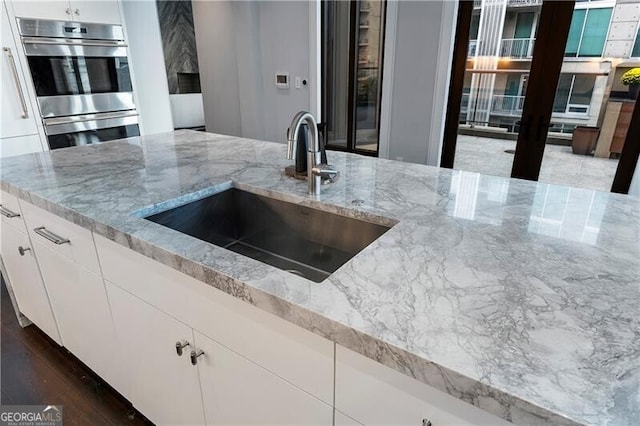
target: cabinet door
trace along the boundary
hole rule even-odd
[[[35,1],[15,0],[11,2],[15,16],[18,17],[33,18],[48,19],[66,21],[71,21],[72,19],[71,7],[68,1],[61,1],[57,0],[49,1]]]
[[[121,379],[118,375],[117,365],[114,361],[114,354],[117,350],[115,333],[102,278],[94,273],[75,263],[48,246],[54,244],[47,241],[42,242],[42,237],[31,234],[33,247],[41,269],[42,275],[58,325],[63,345],[117,390],[121,389]]]
[[[3,224],[0,237],[2,249],[2,257],[6,268],[9,281],[15,295],[20,311],[58,344],[62,344],[54,316],[50,305],[48,296],[41,277],[36,260],[27,235],[10,226]]]
[[[0,7],[1,15],[1,40],[2,50],[0,80],[1,111],[0,126],[0,139],[36,134],[37,130],[35,117],[38,113],[32,110],[28,98],[25,79],[18,58],[22,48],[18,49],[13,37],[7,13],[4,2]],[[0,156],[5,156],[5,152],[0,152]]]
[[[209,338],[195,331],[195,342],[197,350],[203,350],[204,354],[198,358],[197,364],[200,378],[207,425],[228,425],[232,424],[255,425],[332,425],[333,408],[287,382]]]
[[[453,397],[341,346],[336,345],[336,375],[335,408],[363,424],[368,425],[419,426],[423,424],[423,420],[431,421],[434,426],[445,425],[467,425],[504,426],[513,424]]]
[[[204,425],[204,417],[197,368],[190,363],[190,351],[193,347],[192,329],[107,281],[106,286],[116,328],[119,344],[122,348],[125,362],[124,368],[129,372],[129,386],[125,393],[135,407],[153,422],[160,425]],[[176,354],[176,341],[187,341],[191,344],[185,348],[181,357]]]
[[[97,1],[93,0],[73,0],[70,2],[74,21],[86,23],[92,23],[121,24],[121,20],[118,2],[115,0],[101,0]]]

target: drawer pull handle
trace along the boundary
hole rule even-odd
[[[432,422],[429,420],[425,418],[426,419],[422,419],[422,426],[432,426]]]
[[[48,230],[43,226],[34,228],[34,232],[39,235],[52,242],[59,245],[67,243],[71,243],[69,239],[63,238]]]
[[[190,356],[192,365],[197,365],[197,359],[202,355],[204,355],[204,351],[200,349],[196,352],[195,350],[192,350]]]
[[[20,255],[20,256],[24,256],[26,252],[31,250],[31,248],[27,247],[28,248],[24,248],[21,246],[18,247],[18,251]]]
[[[183,349],[188,346],[190,345],[188,341],[177,341],[175,345],[177,355],[180,356],[184,355],[183,354]]]
[[[20,217],[20,214],[14,212],[1,205],[0,206],[0,212],[3,216],[7,218],[11,218]]]

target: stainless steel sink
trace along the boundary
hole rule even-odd
[[[236,189],[231,189],[182,206],[146,217],[146,219],[197,238],[225,248],[320,283],[346,262],[387,231],[389,227],[338,215],[254,194]]]

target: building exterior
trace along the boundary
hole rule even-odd
[[[599,126],[609,96],[626,96],[627,89],[619,81],[620,75],[629,68],[640,65],[640,0],[578,0],[575,7],[565,51],[565,57],[556,93],[551,130],[555,132],[571,133],[576,126]],[[510,132],[516,131],[521,116],[542,4],[542,0],[475,0],[472,19],[465,86],[460,121],[468,125],[502,128]]]

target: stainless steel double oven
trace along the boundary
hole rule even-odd
[[[18,17],[18,25],[34,85],[38,103],[49,145],[51,149],[96,143],[126,137],[139,135],[138,114],[135,106],[129,65],[122,27],[118,25],[86,24],[75,22],[23,19]]]

